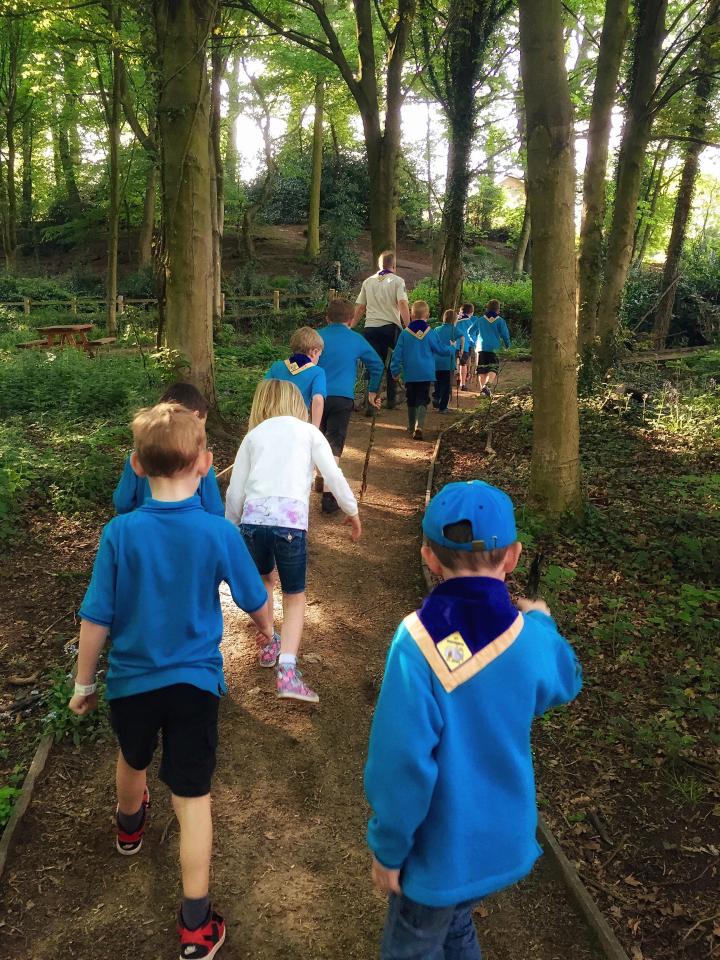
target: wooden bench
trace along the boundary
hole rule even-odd
[[[16,347],[20,349],[28,349],[41,348],[48,347],[48,339],[43,339],[41,340],[37,340],[26,342],[21,342],[16,344]]]
[[[105,337],[103,338],[99,338],[95,340],[88,340],[87,342],[86,349],[92,354],[98,349],[109,345],[117,341],[117,337]]]

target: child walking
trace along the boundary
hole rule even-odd
[[[435,384],[433,396],[433,406],[442,416],[447,414],[452,389],[451,378],[457,363],[453,347],[452,354],[435,355]],[[456,326],[456,311],[449,309],[444,311],[442,325],[434,328],[435,333],[440,343],[451,348],[457,337]]]
[[[362,363],[366,369],[368,380],[368,404],[375,410],[379,408],[378,392],[384,370],[383,362],[376,351],[364,337],[350,329],[354,316],[354,306],[346,300],[334,299],[328,306],[326,314],[327,325],[318,332],[324,343],[323,352],[317,364],[325,371],[327,393],[320,428],[327,439],[338,464],[343,451],[351,415],[353,410],[358,363]],[[318,478],[316,489],[323,493],[322,510],[326,513],[333,513],[340,508],[332,493],[323,491],[322,478]]]
[[[283,621],[280,637],[273,633],[270,642],[263,632],[258,637],[260,667],[276,668],[276,691],[278,697],[317,703],[320,697],[304,681],[296,663],[304,625],[307,554],[308,505],[314,468],[318,469],[327,487],[347,515],[351,539],[356,542],[362,534],[356,499],[334,458],[328,442],[319,430],[307,422],[307,409],[299,390],[291,383],[279,380],[265,380],[258,383],[251,410],[248,432],[238,450],[226,498],[226,517],[239,527],[267,589],[267,618],[273,622],[273,590],[277,575],[282,589]]]
[[[319,427],[323,416],[326,393],[326,378],[324,370],[317,365],[324,346],[323,339],[313,328],[306,326],[295,331],[290,340],[291,356],[286,360],[273,362],[264,379],[276,379],[293,383],[300,390],[314,426]]]
[[[478,368],[479,385],[483,394],[489,398],[492,394],[492,387],[497,383],[498,361],[497,352],[504,342],[506,348],[510,348],[510,337],[506,322],[499,314],[500,302],[496,299],[492,299],[488,302],[483,316],[479,317],[476,328],[477,334]]]
[[[213,958],[225,940],[224,918],[212,910],[209,897],[209,875],[212,844],[211,781],[216,759],[218,703],[225,687],[220,649],[224,622],[217,588],[225,580],[237,605],[246,611],[266,638],[272,638],[272,623],[267,614],[267,593],[238,531],[227,521],[204,510],[196,490],[212,464],[201,419],[180,405],[163,403],[139,413],[133,422],[135,448],[131,458],[132,468],[148,480],[152,496],[131,513],[115,517],[103,530],[90,584],[80,609],[81,625],[75,691],[68,707],[81,716],[97,706],[96,665],[105,641],[111,635],[106,686],[112,725],[119,742],[117,769],[116,849],[125,857],[139,853],[149,821],[149,797],[146,774],[162,730],[161,780],[169,787],[180,828],[180,856],[183,896],[178,918],[181,958]]]
[[[464,343],[461,359],[460,372],[463,377],[461,384],[461,389],[466,390],[468,385],[477,371],[477,357],[476,344],[478,319],[474,312],[475,308],[472,303],[467,302],[462,304],[456,326],[458,333],[462,334]]]
[[[147,476],[139,476],[133,469],[129,455],[124,465],[123,472],[113,495],[113,503],[118,514],[128,513],[141,505],[152,496]],[[193,413],[205,424],[209,408],[208,402],[196,387],[187,382],[177,382],[166,389],[158,402],[179,404]],[[218,485],[214,468],[212,465],[206,476],[201,477],[197,491],[204,509],[219,516],[224,516],[224,506]]]
[[[525,877],[542,851],[536,841],[537,809],[530,739],[533,718],[576,697],[582,686],[581,669],[571,647],[560,635],[545,602],[511,599],[504,581],[520,557],[512,501],[502,490],[479,481],[447,484],[430,502],[423,519],[424,545],[421,553],[431,572],[442,579],[417,611],[404,618],[392,640],[371,731],[365,778],[366,795],[374,812],[368,830],[374,883],[390,896],[380,957],[384,960],[429,957],[448,960],[480,960],[481,954],[471,914],[478,900]]]
[[[407,403],[408,421],[408,431],[412,438],[422,440],[427,407],[430,401],[430,383],[435,380],[435,360],[437,356],[454,355],[455,343],[445,346],[428,324],[429,307],[426,301],[418,300],[413,303],[411,310],[411,322],[400,335],[391,361],[390,370],[393,377],[397,377],[402,368],[404,378]]]

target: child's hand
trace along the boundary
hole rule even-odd
[[[344,524],[351,526],[350,537],[353,542],[358,542],[362,534],[362,525],[358,514],[354,516],[347,516],[344,521]]]
[[[97,708],[98,702],[98,697],[97,693],[86,695],[74,694],[70,700],[68,706],[69,710],[79,716],[82,716]]]
[[[545,614],[551,616],[550,610],[546,602],[542,600],[530,600],[526,598],[519,598],[516,602],[516,607],[522,612],[528,612],[536,610]]]
[[[401,894],[401,889],[399,881],[400,870],[385,868],[373,855],[372,864],[372,880],[377,889],[384,893],[390,893]]]
[[[369,405],[373,406],[379,410],[381,407],[381,403],[380,399],[377,395],[377,393],[369,392],[368,395],[368,401]]]

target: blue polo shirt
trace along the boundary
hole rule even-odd
[[[449,323],[444,323],[434,328],[434,333],[440,343],[446,347],[450,347],[450,341],[459,341],[460,335],[455,324]],[[451,348],[451,353],[439,354],[435,356],[435,371],[451,371],[455,369],[455,348]]]
[[[475,315],[458,320],[456,324],[456,331],[459,339],[461,335],[465,338],[464,349],[467,353],[476,346],[477,334],[477,327],[480,319]]]
[[[369,374],[369,392],[377,394],[385,367],[378,354],[363,336],[342,323],[328,325],[318,331],[324,342],[323,350],[317,365],[325,371],[327,396],[354,398],[358,362],[363,363]]]
[[[506,322],[501,316],[493,318],[483,315],[477,318],[476,337],[476,343],[478,351],[495,352],[501,348],[503,342],[506,348],[510,348],[510,337]]]
[[[129,456],[125,463],[122,474],[112,498],[116,513],[123,514],[134,510],[151,497],[150,485],[146,477],[140,477],[133,471]],[[214,468],[212,466],[207,475],[201,478],[197,491],[204,509],[213,514],[220,516],[224,516],[225,511]]]
[[[376,858],[387,868],[400,869],[403,894],[424,905],[443,907],[483,897],[519,880],[529,872],[541,851],[536,839],[537,807],[531,748],[531,722],[551,707],[573,700],[581,688],[582,674],[572,647],[561,637],[552,618],[536,610],[522,615],[513,605],[504,582],[483,576],[455,577],[436,587],[420,609],[405,619],[392,639],[371,731],[365,778],[366,794],[374,813],[368,828],[368,843]]]
[[[81,619],[110,628],[106,697],[112,700],[184,682],[217,695],[225,692],[222,658],[219,648],[224,628],[218,587],[226,581],[237,606],[251,614],[267,602],[266,590],[239,531],[233,524],[204,510],[198,495],[182,501],[164,502],[148,499],[135,511],[113,518],[103,529],[90,583],[79,611]]]
[[[301,392],[309,411],[310,410],[313,396],[319,395],[325,398],[327,394],[325,371],[304,355],[293,355],[287,360],[278,360],[273,363],[263,379],[283,380],[293,383]]]
[[[391,374],[396,377],[402,368],[405,383],[418,382],[432,382],[435,378],[435,363],[438,356],[454,356],[455,348],[444,344],[439,340],[436,329],[432,331],[426,321],[412,321],[401,333],[394,351],[390,367]]]

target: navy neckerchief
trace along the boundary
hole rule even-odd
[[[455,631],[461,634],[472,655],[481,650],[506,631],[517,619],[519,613],[513,605],[504,581],[489,577],[477,576],[462,576],[442,582],[426,598],[418,612],[421,622],[436,644]]]
[[[384,269],[379,271],[378,272],[377,276],[380,277],[390,274],[394,273],[394,270]]]
[[[306,355],[299,353],[294,353],[289,358],[289,363],[301,368],[308,364],[312,364],[311,358]]]
[[[425,320],[421,319],[413,320],[408,324],[408,329],[415,333],[423,332],[429,328],[429,324]]]
[[[484,315],[489,319],[494,319],[498,317],[499,315],[497,312],[493,311],[489,311]]]

